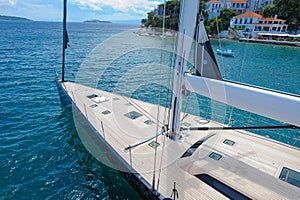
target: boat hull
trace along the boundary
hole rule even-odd
[[[218,49],[217,50],[217,54],[223,56],[230,57],[234,57],[234,53],[232,52],[223,51]]]
[[[157,191],[153,191],[151,185],[148,184],[138,173],[133,171],[129,164],[123,160],[105,140],[101,135],[92,125],[89,121],[82,113],[73,101],[65,90],[60,81],[61,80],[56,79],[56,82],[60,99],[63,106],[68,107],[72,107],[72,112],[73,118],[79,138],[87,150],[91,153],[93,157],[97,158],[101,158],[101,160],[105,159],[107,164],[108,162],[117,169],[120,168],[127,169],[128,172],[122,171],[118,171],[143,198],[152,200],[163,199],[163,198]],[[132,173],[129,172],[132,171]]]
[[[300,162],[298,150],[289,146],[281,144],[270,139],[258,136],[242,130],[229,130],[225,131],[211,130],[185,133],[179,141],[173,140],[166,134],[161,134],[157,139],[158,145],[158,161],[161,161],[161,167],[157,167],[155,173],[157,181],[155,187],[159,193],[152,191],[154,149],[151,145],[156,140],[152,138],[156,128],[156,123],[151,125],[144,123],[152,116],[157,116],[150,111],[157,111],[157,106],[144,102],[127,98],[123,96],[69,82],[58,82],[58,88],[62,90],[60,94],[70,100],[73,108],[73,116],[79,137],[85,146],[96,159],[112,168],[124,171],[125,176],[133,177],[128,180],[134,187],[138,187],[137,191],[147,191],[149,196],[144,199],[162,199],[169,196],[172,192],[176,182],[176,189],[182,199],[226,199],[228,194],[223,194],[219,189],[206,184],[204,180],[196,178],[206,174],[251,199],[261,199],[267,194],[273,199],[290,199],[299,196],[299,191],[293,186],[286,183],[278,178],[283,166],[299,171]],[[205,120],[199,117],[182,113],[185,118],[183,126],[214,127],[223,125],[216,122]],[[97,94],[110,100],[98,103],[92,98]],[[218,162],[209,155],[216,153],[223,157]],[[141,112],[143,115],[130,118],[127,113]],[[235,145],[231,146],[224,144],[224,141],[230,139]],[[203,140],[203,144],[195,148],[192,146]],[[182,156],[189,154],[192,147],[194,153],[186,157]],[[103,121],[104,129],[100,126]],[[106,113],[109,109],[111,114]],[[164,149],[164,139],[166,144]],[[254,192],[253,188],[258,188]],[[138,102],[140,106],[136,107]]]

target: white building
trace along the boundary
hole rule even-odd
[[[232,18],[230,23],[230,27],[238,31],[241,37],[249,37],[256,38],[258,37],[258,33],[273,33],[278,34],[285,33],[287,30],[288,25],[284,23],[286,22],[286,20],[280,19],[278,19],[276,15],[274,18],[265,18],[261,15],[253,12],[246,12],[248,13],[241,14]]]
[[[248,8],[249,6],[248,12],[254,12],[260,14],[262,13],[262,9],[265,7],[273,4],[273,0],[248,0]]]
[[[206,3],[206,6],[209,13],[208,21],[209,20],[220,16],[220,11],[224,9],[224,4],[218,0],[211,0]]]
[[[248,6],[246,5],[248,5],[248,1],[246,0],[227,0],[226,3],[226,8],[227,8],[237,11],[238,14],[242,14],[246,12]]]
[[[214,18],[220,16],[220,12],[225,8],[231,9],[237,11],[239,15],[240,14],[243,14],[247,12],[252,12],[256,13],[261,14],[263,8],[269,5],[273,5],[273,0],[211,0],[206,3],[206,6],[209,13],[209,20]]]

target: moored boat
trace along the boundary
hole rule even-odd
[[[222,55],[220,56],[234,57],[234,52],[230,49],[223,50],[217,49],[217,54]]]

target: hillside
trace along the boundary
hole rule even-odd
[[[13,16],[8,16],[0,15],[0,21],[32,21],[32,20],[25,18]]]
[[[87,20],[83,22],[86,23],[111,23],[113,22],[107,21],[102,21],[95,19],[91,19],[93,20]]]

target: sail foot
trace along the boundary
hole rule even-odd
[[[191,91],[215,100],[240,109],[282,122],[299,127],[300,125],[299,115],[300,111],[300,97],[293,95],[280,92],[243,84],[226,81],[221,81],[187,74],[185,77],[186,79],[186,87]]]

